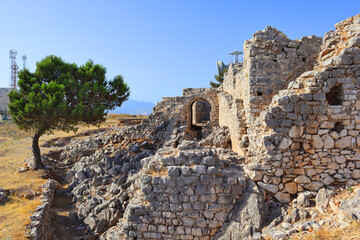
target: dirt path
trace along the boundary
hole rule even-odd
[[[81,220],[77,218],[76,211],[76,207],[70,202],[72,201],[71,196],[69,196],[64,188],[56,190],[51,211],[52,211],[52,221],[51,225],[54,230],[54,239],[65,240],[91,240],[96,238],[92,233],[88,232],[88,227]]]
[[[73,235],[76,231],[76,226],[73,224],[69,224],[72,223],[70,216],[75,209],[75,207],[71,205],[71,198],[66,195],[65,191],[62,189],[56,191],[55,194],[53,202],[52,211],[53,216],[52,221],[52,226],[55,230],[55,234],[56,238],[61,239],[67,239],[71,240],[73,239],[77,239],[77,237]]]

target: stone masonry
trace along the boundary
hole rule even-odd
[[[322,188],[336,184],[356,185],[360,180],[360,14],[335,25],[336,30],[326,33],[323,42],[321,37],[304,37],[300,40],[291,40],[284,34],[272,27],[256,32],[253,38],[244,43],[244,63],[230,64],[222,86],[217,88],[184,89],[182,97],[165,98],[154,108],[154,112],[140,124],[123,129],[106,139],[98,138],[99,145],[89,150],[92,140],[75,148],[71,148],[64,158],[75,155],[80,159],[81,148],[89,152],[76,163],[71,171],[69,189],[74,195],[74,201],[83,201],[78,206],[85,223],[90,222],[101,239],[246,239],[259,237],[266,213],[267,203],[271,202],[282,206],[298,196],[313,195]],[[210,119],[196,125],[198,115],[209,114]],[[116,216],[101,213],[111,204]],[[211,108],[195,108],[197,100]],[[109,143],[117,143],[117,147],[105,148]],[[95,197],[90,194],[95,188],[99,194]]]
[[[287,89],[279,91],[279,94],[273,97],[272,102],[269,106],[254,123],[253,141],[249,145],[250,159],[251,163],[248,167],[254,179],[259,180],[258,184],[264,188],[274,187],[272,193],[281,201],[286,202],[290,201],[290,194],[295,194],[305,189],[316,191],[325,186],[337,183],[346,183],[354,186],[360,179],[360,155],[359,151],[360,143],[359,133],[360,127],[360,91],[360,14],[337,24],[336,31],[332,31],[326,34],[317,62],[313,70],[305,72],[295,80],[289,83]]]
[[[131,190],[136,196],[130,196],[130,199],[138,199],[130,202],[124,214],[126,221],[124,228],[125,238],[152,239],[195,239],[207,239],[215,234],[227,219],[235,203],[242,195],[246,187],[247,179],[241,169],[226,159],[219,159],[225,153],[210,149],[187,150],[187,142],[177,148],[162,149],[153,156],[142,160],[143,166],[137,181],[132,187],[136,188]]]
[[[204,89],[183,91],[187,99],[184,103],[183,116],[184,123],[190,130],[192,124],[190,106],[195,99],[206,100],[211,106],[212,125],[229,128],[232,150],[247,157],[248,164],[246,171],[253,180],[257,181],[259,186],[283,202],[289,202],[291,195],[306,189],[316,191],[322,187],[335,183],[355,184],[360,178],[360,155],[359,151],[360,143],[360,112],[359,89],[360,63],[359,37],[360,31],[360,14],[337,24],[335,30],[325,34],[324,42],[319,36],[304,37],[300,40],[291,40],[275,28],[269,27],[262,31],[256,32],[251,40],[246,41],[244,45],[244,63],[231,64],[222,85],[218,90],[214,91]]]

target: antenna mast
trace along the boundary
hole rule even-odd
[[[19,67],[18,66],[16,63],[16,58],[17,52],[14,50],[10,50],[9,53],[9,57],[11,62],[10,71],[11,74],[10,79],[10,86],[11,90],[16,90],[17,86],[17,71]]]
[[[25,55],[22,56],[23,64],[23,69],[27,68],[26,67],[27,56]]]
[[[228,54],[236,56],[235,57],[235,63],[238,63],[238,56],[244,53],[241,51],[233,51],[235,52],[231,52]]]

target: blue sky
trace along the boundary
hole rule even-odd
[[[131,88],[131,98],[138,100],[156,102],[167,96],[178,96],[182,94],[182,89],[189,87],[208,87],[216,71],[216,61],[222,60],[227,64],[229,57],[228,53],[235,50],[242,50],[244,41],[251,38],[253,33],[270,25],[285,33],[289,38],[294,39],[312,35],[322,36],[338,22],[360,13],[360,0],[348,1],[311,1],[275,0],[253,1],[174,0],[106,0],[102,1],[84,0],[68,1],[12,0],[0,0],[0,87],[9,87],[9,50],[14,49],[18,52],[17,63],[22,66],[21,55],[27,55],[27,67],[34,72],[36,62],[48,55],[53,54],[62,57],[65,61],[83,64],[89,59],[106,67],[109,79],[121,73]]]

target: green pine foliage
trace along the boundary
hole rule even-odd
[[[54,56],[49,56],[37,63],[35,72],[33,73],[26,69],[20,71],[18,75],[19,79],[18,83],[19,91],[11,91],[9,94],[9,112],[12,116],[12,120],[20,127],[18,128],[34,132],[33,143],[33,149],[35,161],[37,164],[37,168],[42,168],[38,144],[38,140],[40,136],[46,133],[50,133],[55,130],[75,131],[75,125],[80,124],[97,125],[104,121],[108,110],[120,106],[123,102],[127,100],[130,94],[129,87],[124,81],[121,75],[116,76],[113,80],[107,82],[106,75],[106,68],[89,60],[86,64],[79,66],[73,63],[64,62],[60,57]]]
[[[224,74],[229,70],[227,69],[225,67],[222,75],[216,75],[215,73],[214,77],[217,82],[210,81],[210,83],[211,87],[216,88],[220,87],[224,80]]]

